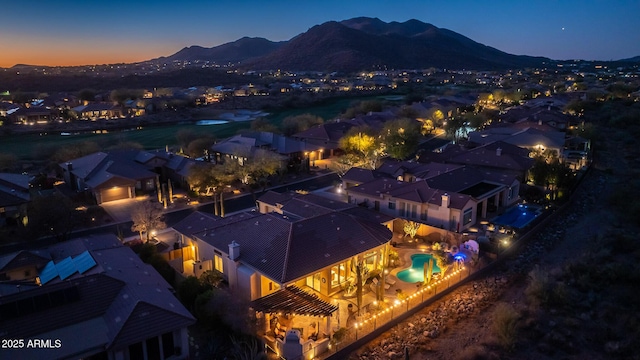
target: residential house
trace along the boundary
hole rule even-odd
[[[535,149],[543,151],[548,150],[554,151],[560,156],[564,147],[565,141],[565,133],[560,131],[543,131],[528,127],[524,129],[520,129],[511,127],[491,127],[481,131],[476,131],[469,133],[469,140],[479,144],[485,144],[500,141],[531,150]]]
[[[299,133],[293,135],[293,138],[299,140],[321,147],[324,151],[324,156],[333,156],[338,154],[339,148],[339,140],[355,125],[349,122],[341,121],[337,121],[335,122],[330,122],[315,126]]]
[[[30,183],[31,177],[27,175],[7,173],[0,173],[0,226],[5,225],[8,220],[15,222],[21,221],[27,214],[27,205],[31,198],[30,191]]]
[[[31,106],[33,107],[22,108],[18,109],[10,114],[9,118],[13,120],[14,123],[19,124],[30,125],[41,124],[45,124],[49,123],[52,119],[52,114],[51,110],[45,107]]]
[[[148,110],[152,108],[151,101],[146,99],[130,99],[124,102],[124,108],[127,115],[136,117],[145,115]]]
[[[78,191],[90,191],[96,199],[98,204],[109,201],[133,198],[140,193],[149,193],[157,190],[158,183],[166,184],[170,179],[173,185],[188,188],[187,177],[190,169],[197,161],[181,155],[170,152],[165,149],[148,151],[132,149],[133,150],[118,150],[94,153],[59,165],[62,171],[64,179],[71,188]]]
[[[35,282],[35,278],[38,276],[38,272],[50,261],[50,258],[40,255],[36,252],[21,250],[15,252],[0,256],[0,284],[4,283],[6,285],[13,281],[17,283],[11,283],[15,288],[21,281]],[[7,291],[6,286],[0,288],[0,297],[6,294],[2,291]],[[12,288],[10,292],[14,292]]]
[[[477,219],[484,219],[488,218],[488,211],[493,213],[504,210],[514,205],[520,200],[519,195],[520,181],[516,175],[502,170],[490,170],[486,168],[477,168],[470,166],[463,166],[436,176],[430,177],[425,180],[430,187],[449,192],[467,195],[472,197],[477,205],[475,213]]]
[[[417,221],[429,225],[453,231],[464,231],[482,219],[488,217],[488,213],[505,209],[518,202],[519,181],[515,175],[499,171],[480,170],[467,166],[431,163],[426,165],[421,174],[422,178],[412,178],[404,182],[404,176],[381,176],[373,180],[346,187],[348,202],[373,209],[393,217]],[[342,181],[353,183],[352,176],[347,172]]]
[[[189,348],[187,327],[195,323],[195,319],[181,304],[173,294],[173,289],[150,265],[146,264],[128,247],[123,246],[114,235],[101,235],[72,240],[47,248],[10,254],[0,258],[0,270],[4,276],[4,281],[0,282],[0,333],[7,338],[24,340],[24,346],[2,350],[3,357],[15,359],[67,359],[71,358],[122,359],[186,359],[189,355]],[[27,342],[34,339],[44,342],[37,346],[28,346]]]
[[[267,150],[283,156],[283,161],[298,163],[306,161],[311,161],[322,158],[323,148],[320,146],[308,143],[281,135],[268,132],[252,132],[238,135],[215,144],[211,147],[211,151],[215,158],[216,162],[223,162],[227,159],[237,160],[241,166],[245,162],[253,157],[257,149]]]
[[[392,235],[389,229],[393,218],[345,203],[310,194],[305,195],[293,193],[283,194],[268,192],[258,200],[260,212],[245,212],[223,218],[199,212],[193,213],[173,227],[182,245],[195,248],[194,274],[198,275],[211,268],[219,271],[228,282],[230,290],[237,299],[251,300],[250,306],[263,320],[264,329],[260,331],[269,345],[286,358],[295,358],[287,349],[290,345],[296,347],[299,354],[314,356],[327,350],[337,306],[322,299],[335,294],[354,284],[357,278],[354,268],[357,264],[367,270],[382,270]],[[278,330],[271,327],[271,318],[284,314],[288,324],[292,321],[287,315],[295,315],[298,329],[295,338],[277,338]],[[307,333],[302,337],[303,324],[313,323],[317,336]],[[322,335],[318,336],[318,316],[327,320]]]
[[[220,271],[228,281],[231,291],[243,299],[254,300],[263,297],[290,286],[313,289],[323,295],[329,296],[342,290],[344,285],[351,280],[351,261],[355,258],[362,258],[374,269],[382,266],[384,246],[391,240],[391,233],[387,227],[376,221],[372,221],[373,215],[367,218],[357,212],[351,212],[354,206],[338,202],[318,206],[298,199],[278,210],[265,213],[243,213],[221,218],[198,212],[191,215],[173,227],[183,244],[196,246],[197,261],[202,262],[202,270],[211,268]],[[300,216],[290,212],[291,207]],[[267,205],[260,206],[266,212]],[[385,217],[387,221],[393,220]]]
[[[426,181],[406,182],[396,180],[389,178],[382,178],[347,189],[348,202],[366,207],[396,218],[412,220],[436,227],[454,231],[464,231],[477,221],[476,209],[478,204],[471,196],[459,193],[451,193],[429,187]]]
[[[116,150],[107,152],[97,152],[59,165],[62,170],[64,180],[74,190],[79,192],[86,191],[90,192],[99,204],[110,201],[130,198],[134,198],[138,192],[150,192],[154,190],[160,175],[149,170],[149,166],[143,165],[135,160],[141,150]]]
[[[20,109],[20,106],[16,104],[10,102],[0,101],[0,117],[7,117],[11,114]]]
[[[108,103],[90,103],[90,104],[78,106],[70,109],[75,113],[79,119],[91,120],[120,118],[123,117],[123,112],[122,107],[116,104]]]
[[[449,164],[450,169],[456,164],[486,169],[492,171],[498,170],[515,175],[521,181],[526,181],[528,171],[534,163],[533,159],[529,156],[530,150],[523,148],[501,141],[497,141],[474,147],[467,147],[459,145],[451,145],[446,147],[442,152],[436,153],[430,153],[426,152],[421,155],[418,161],[425,163],[437,162]]]

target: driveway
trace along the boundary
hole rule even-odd
[[[149,195],[144,195],[131,199],[125,199],[112,201],[104,203],[100,205],[111,218],[114,223],[119,223],[124,222],[131,221],[131,213],[136,204],[143,201],[149,201]]]

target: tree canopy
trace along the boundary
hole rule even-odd
[[[351,128],[340,140],[340,148],[342,149],[348,154],[352,155],[359,160],[357,165],[367,166],[372,169],[376,168],[380,159],[384,154],[384,146],[381,142],[379,137],[374,130],[368,127],[363,126]]]
[[[381,134],[382,142],[386,152],[391,157],[400,160],[404,160],[416,151],[420,140],[420,127],[418,122],[414,120],[406,118],[401,118],[396,120],[387,122],[384,127]]]
[[[76,210],[76,207],[70,199],[65,196],[55,192],[52,196],[35,196],[29,204],[28,215],[28,228],[36,235],[42,235],[49,234],[53,235],[60,241],[65,240],[68,234],[83,223],[85,219],[84,212]]]
[[[297,133],[308,129],[314,126],[323,124],[324,120],[320,117],[309,113],[299,115],[286,117],[282,122],[282,131],[285,136],[290,136]]]
[[[130,231],[138,231],[142,239],[142,233],[146,233],[146,241],[148,242],[151,237],[151,232],[154,230],[160,230],[166,228],[166,225],[163,219],[162,206],[158,203],[147,201],[141,201],[134,206],[131,213],[133,224]]]

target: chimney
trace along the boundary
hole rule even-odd
[[[234,261],[238,259],[240,255],[240,245],[234,241],[233,240],[231,244],[229,244],[229,258]]]
[[[497,148],[496,151],[496,156],[501,156],[502,150],[501,148]]]
[[[444,208],[449,208],[449,202],[450,198],[448,194],[446,193],[444,193],[441,198],[442,200],[442,205],[440,205]]]
[[[78,187],[77,183],[76,178],[72,172],[73,168],[72,162],[68,162],[66,163],[68,175],[68,184],[71,189],[75,190],[79,190]]]

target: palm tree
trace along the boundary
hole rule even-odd
[[[368,273],[368,268],[365,263],[364,259],[355,260],[357,258],[353,258],[351,262],[352,266],[352,270],[356,273],[356,293],[358,312],[358,317],[360,314],[360,310],[362,306],[363,296],[363,287],[365,280],[366,282],[366,277]]]

